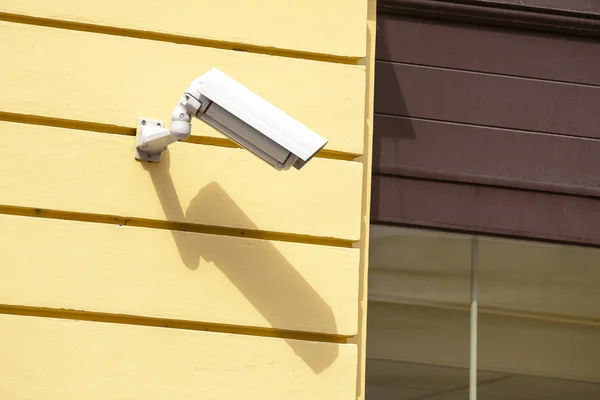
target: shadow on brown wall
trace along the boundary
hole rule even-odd
[[[374,103],[372,165],[372,170],[375,176],[380,172],[381,162],[381,154],[384,149],[391,146],[396,148],[396,154],[400,157],[403,153],[399,147],[403,145],[404,141],[413,141],[417,139],[412,120],[408,118],[378,113],[378,106],[384,103],[392,103],[400,116],[409,116],[410,112],[395,72],[388,63],[376,60],[389,58],[389,52],[388,47],[393,44],[393,34],[387,29],[387,25],[378,20],[377,25],[375,67]],[[371,196],[371,207],[370,214],[372,222],[378,222],[381,202],[386,196],[381,191],[379,181],[376,176],[372,179]]]
[[[200,235],[181,231],[171,231],[182,260],[188,268],[195,270],[199,267],[200,257],[215,264],[264,317],[272,327],[278,327],[298,315],[311,313],[313,326],[336,328],[336,321],[332,309],[275,247],[267,240],[258,240],[244,241],[244,245],[237,245],[229,251],[223,251],[223,247],[215,248],[205,243]],[[201,210],[209,202],[218,204],[222,212],[234,217],[239,224],[250,229],[257,229],[247,215],[242,211],[217,182],[212,182],[199,190],[198,194],[194,197],[185,213],[180,203],[169,170],[171,164],[168,150],[163,153],[161,162],[156,164],[143,163],[143,168],[149,173],[167,219],[173,221],[197,222]],[[327,350],[316,354],[310,342],[285,339],[291,347],[316,374],[320,373],[333,363],[338,355],[338,346],[327,346]],[[288,297],[290,293],[302,294],[306,299],[299,308],[290,309],[282,299]],[[239,270],[240,260],[260,260],[264,262],[251,264],[252,274]]]

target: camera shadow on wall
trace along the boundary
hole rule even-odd
[[[200,258],[215,264],[272,326],[276,328],[299,315],[311,315],[312,324],[316,326],[336,327],[335,316],[332,309],[319,294],[269,240],[240,238],[240,241],[231,241],[231,248],[216,247],[201,239],[203,234],[173,230],[172,235],[183,263],[191,270],[197,270],[200,264]],[[169,171],[170,165],[170,156],[168,150],[163,153],[161,162],[153,164],[143,163],[143,167],[149,173],[167,220],[190,223],[196,222],[208,203],[219,204],[222,212],[232,216],[239,222],[240,230],[259,230],[256,226],[217,182],[212,182],[200,189],[185,212],[182,207]],[[317,374],[329,367],[336,359],[339,353],[337,345],[328,346],[326,351],[314,352],[314,343],[295,339],[285,339],[296,354]],[[291,295],[305,299],[300,305],[296,302],[296,309],[291,309],[285,299]],[[239,266],[247,264],[251,271],[241,271]]]

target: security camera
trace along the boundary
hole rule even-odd
[[[187,139],[191,132],[191,119],[195,117],[209,124],[238,144],[279,170],[285,170],[293,166],[299,170],[326,145],[328,141],[238,82],[217,69],[213,69],[193,80],[173,110],[170,129],[166,129],[161,121],[144,118],[138,118],[136,153],[136,160],[160,162],[160,155],[170,143]]]

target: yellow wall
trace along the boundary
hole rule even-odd
[[[3,141],[0,175],[0,398],[5,399],[292,399],[351,399],[362,396],[366,291],[366,239],[368,212],[373,71],[374,1],[359,0],[257,1],[161,1],[19,0],[0,5],[0,129]],[[193,124],[193,135],[187,142],[173,144],[158,165],[134,161],[135,126],[138,116],[168,120],[171,110],[191,80],[215,65],[330,140],[325,149],[301,171],[277,172],[200,121]]]

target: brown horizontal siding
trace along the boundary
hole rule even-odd
[[[569,0],[459,0],[454,1],[440,0],[378,0],[378,13],[416,16],[434,19],[452,20],[480,25],[508,27],[538,32],[566,33],[572,35],[591,37],[600,37],[600,16],[598,12],[600,6],[591,2],[586,5],[584,0],[575,0],[571,5]]]
[[[494,185],[589,196],[600,196],[600,140],[567,137],[502,129],[418,120],[408,118],[376,115],[374,123],[375,133],[373,166],[377,173]]]
[[[420,19],[403,16],[379,15],[377,21],[377,59],[382,60],[502,74],[517,76],[587,84],[600,85],[600,74],[597,69],[600,64],[600,41],[581,38],[574,40],[570,37],[485,26],[473,26],[445,21]]]
[[[405,15],[379,15],[376,71],[372,217],[373,222],[429,227],[585,244],[600,245],[600,168],[600,76],[597,72],[600,61],[600,43],[581,37],[495,26],[443,20],[422,18],[426,13],[417,18]],[[384,0],[379,6],[393,6],[401,14],[408,9],[451,10],[450,2],[438,9],[432,0]],[[468,6],[469,16],[477,15],[477,7]],[[527,22],[527,14],[520,14],[521,22]]]
[[[375,112],[401,116],[409,116],[455,122],[569,135],[600,138],[600,87],[585,86],[503,76],[376,61]]]
[[[373,179],[372,204],[372,222],[435,227],[466,231],[525,237],[566,242],[600,245],[600,227],[598,223],[600,212],[600,202],[595,199],[504,188],[472,185],[449,182],[441,182],[375,175]]]
[[[506,6],[512,6],[518,8],[523,8],[525,7],[547,12],[573,12],[594,15],[600,15],[600,2],[593,0],[467,0],[466,2],[476,3],[481,5],[501,7]]]

